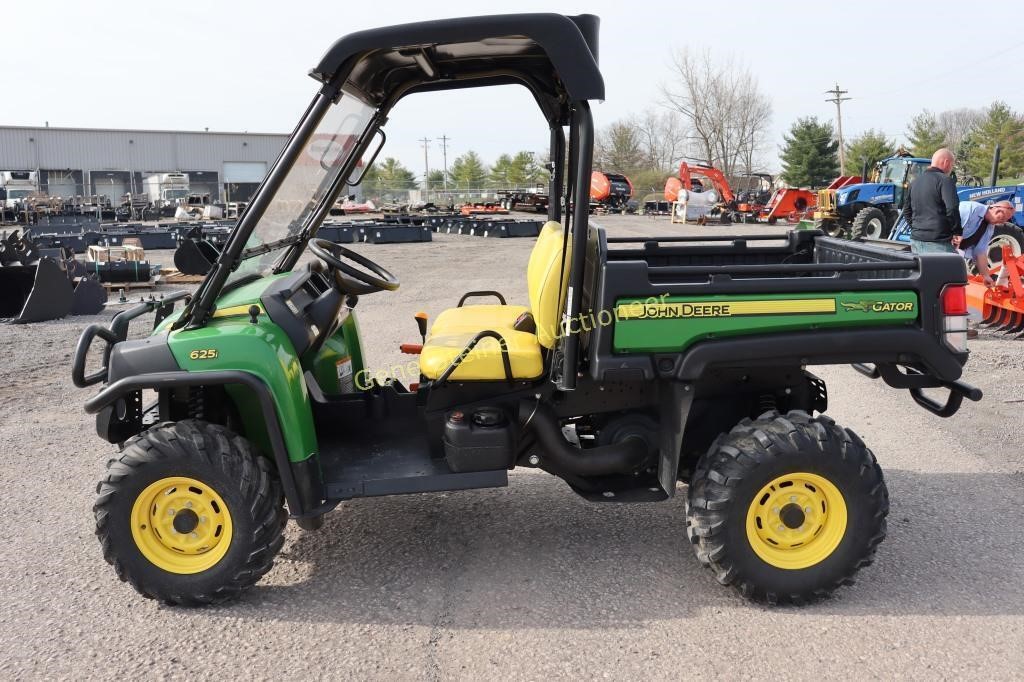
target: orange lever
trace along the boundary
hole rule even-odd
[[[416,355],[421,354],[422,350],[422,344],[400,344],[400,351],[405,354]]]
[[[420,311],[415,314],[415,317],[419,330],[421,336],[421,340],[425,342],[425,337],[427,332],[428,316],[425,312]]]

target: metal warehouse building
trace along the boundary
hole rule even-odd
[[[247,201],[283,147],[288,135],[280,134],[170,131],[0,126],[0,170],[38,171],[40,190],[50,196],[107,195],[116,204],[125,193],[143,193],[143,177],[155,173],[179,171],[189,174],[191,191],[208,194],[223,201]]]

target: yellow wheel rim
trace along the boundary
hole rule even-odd
[[[829,557],[844,537],[848,519],[846,503],[838,488],[828,480],[816,474],[798,472],[778,477],[762,487],[750,503],[746,520],[746,532],[749,543],[756,554],[769,565],[782,569],[797,570],[814,566]]]
[[[168,477],[152,483],[137,497],[131,512],[132,535],[138,548],[145,558],[161,569],[175,574],[194,574],[210,569],[222,559],[230,547],[232,535],[232,524],[229,510],[220,495],[209,486],[195,479],[186,477]]]

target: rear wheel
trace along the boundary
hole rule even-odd
[[[700,561],[712,570],[720,583],[735,586],[746,598],[773,603],[806,603],[829,595],[839,586],[852,583],[856,571],[872,562],[877,546],[885,538],[888,495],[882,474],[871,452],[856,435],[823,416],[812,418],[804,412],[794,411],[784,416],[771,412],[754,421],[746,420],[718,438],[696,467],[688,492],[687,531]]]
[[[259,580],[273,566],[273,560],[282,545],[286,518],[280,486],[265,459],[257,454],[248,441],[222,426],[194,420],[159,425],[128,441],[119,458],[109,461],[106,475],[98,486],[98,498],[94,508],[96,531],[106,560],[113,565],[119,577],[145,596],[170,604],[197,605],[219,602],[233,597]]]
[[[876,207],[867,207],[860,210],[853,219],[851,231],[853,239],[865,238],[872,239],[887,239],[891,230],[892,226],[884,211]]]
[[[1002,245],[1009,245],[1012,253],[1016,258],[1024,253],[1024,230],[1010,222],[994,226],[993,236],[989,243],[988,252],[990,267],[993,273],[998,273],[1002,266]],[[971,274],[978,274],[976,266],[972,258],[968,266]]]

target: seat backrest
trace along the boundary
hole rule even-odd
[[[564,308],[571,251],[571,244],[564,260],[564,272],[560,272],[563,261],[563,228],[557,221],[549,221],[541,229],[529,261],[527,275],[530,307],[537,329],[538,342],[546,348],[553,348],[559,335],[560,318]]]

